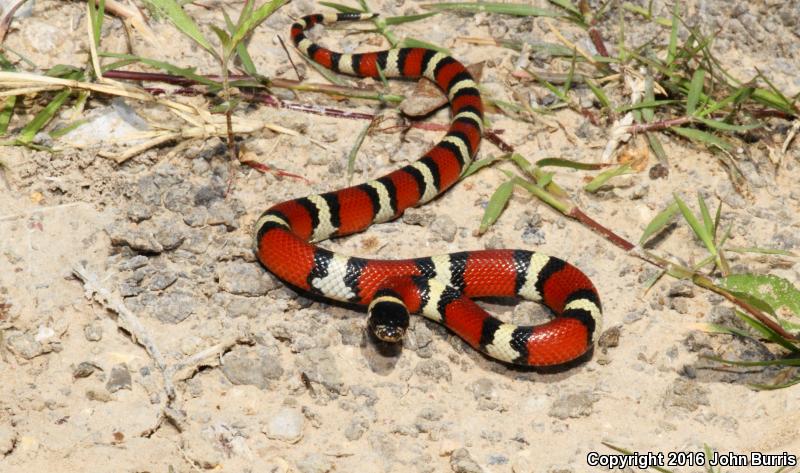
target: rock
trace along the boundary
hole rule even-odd
[[[280,379],[284,371],[278,358],[270,354],[264,349],[238,347],[223,355],[221,365],[223,373],[232,384],[239,385],[252,385],[262,389],[266,389],[270,381]]]
[[[414,422],[414,426],[417,432],[424,433],[434,432],[440,429],[439,421],[443,418],[443,414],[440,409],[431,407],[424,407],[419,412]]]
[[[160,295],[156,301],[155,307],[151,309],[154,316],[159,320],[166,323],[176,324],[181,322],[197,311],[199,302],[196,295],[180,291],[176,291]]]
[[[368,429],[368,422],[364,419],[355,419],[350,421],[344,432],[346,438],[351,441],[355,441],[361,438]]]
[[[177,280],[178,276],[175,272],[168,270],[164,269],[157,272],[150,277],[147,287],[148,290],[153,291],[160,291],[165,289],[173,284]]]
[[[0,457],[6,456],[12,452],[16,446],[18,441],[18,434],[11,425],[4,424],[0,424]]]
[[[450,457],[450,467],[454,473],[483,473],[484,471],[471,457],[468,451],[464,448],[460,448],[454,451],[453,451]]]
[[[194,195],[194,205],[202,207],[206,207],[213,202],[224,198],[225,189],[216,186],[206,185],[198,189]]]
[[[600,348],[604,349],[616,347],[619,345],[619,341],[621,333],[621,326],[614,326],[609,328],[601,334],[599,338],[597,343]]]
[[[691,298],[695,296],[694,287],[692,283],[683,280],[679,280],[672,283],[668,291],[668,297],[680,297]]]
[[[421,358],[431,358],[433,355],[433,334],[427,324],[421,321],[419,321],[413,325],[412,328],[407,335],[406,340],[409,349],[415,350],[417,355]]]
[[[191,211],[194,206],[194,192],[192,186],[187,183],[181,183],[169,187],[163,195],[163,203],[166,208],[180,215],[183,215]]]
[[[161,253],[164,249],[151,232],[145,231],[134,225],[121,222],[115,222],[106,227],[106,231],[110,238],[112,246],[128,246],[133,250],[145,253],[154,254]]]
[[[340,335],[343,344],[353,346],[365,346],[366,342],[364,323],[353,318],[350,318],[340,321],[336,324],[336,328]]]
[[[255,304],[252,298],[234,295],[226,292],[218,292],[212,296],[212,303],[216,306],[224,308],[228,317],[235,318],[239,317],[254,318],[264,311],[264,307]]]
[[[77,365],[73,371],[73,378],[85,378],[91,376],[98,367],[94,364],[90,362],[82,362]]]
[[[87,341],[94,342],[100,341],[103,337],[103,333],[102,326],[98,323],[92,323],[88,324],[84,326],[84,336]]]
[[[458,228],[454,220],[449,215],[442,215],[435,218],[429,227],[431,232],[438,236],[443,240],[449,242],[453,242],[455,238]]]
[[[147,220],[153,217],[154,211],[154,207],[143,204],[139,202],[134,202],[130,204],[127,210],[127,216],[130,221],[137,223]]]
[[[320,453],[312,453],[305,456],[304,458],[297,462],[297,467],[301,473],[327,473],[333,470],[334,467],[330,460],[329,460]]]
[[[410,225],[417,225],[426,227],[432,223],[436,217],[430,209],[414,208],[409,208],[404,213],[402,217],[403,223]]]
[[[299,410],[287,407],[283,407],[274,415],[269,420],[264,431],[267,437],[273,439],[283,441],[289,443],[296,443],[303,437],[303,426],[304,418],[302,414]]]
[[[6,342],[10,350],[19,356],[25,359],[32,359],[45,353],[45,349],[41,343],[37,342],[33,334],[27,333],[16,333],[7,337]]]
[[[228,231],[235,230],[239,225],[236,217],[236,213],[229,203],[220,201],[212,203],[208,210],[208,214],[207,225],[224,225]]]
[[[124,363],[113,366],[106,384],[106,388],[109,393],[113,393],[123,389],[131,390],[132,384],[131,375],[127,367]]]
[[[191,227],[201,227],[207,224],[208,218],[208,210],[203,207],[193,207],[190,211],[183,215],[183,220],[185,224]]]
[[[452,374],[449,365],[444,361],[436,359],[424,359],[417,364],[414,371],[419,377],[428,379],[437,382],[443,381],[452,382]]]
[[[599,399],[589,390],[579,392],[563,394],[553,403],[548,413],[551,416],[563,420],[570,418],[576,418],[585,417],[591,415],[593,408],[593,404]]]
[[[643,318],[646,314],[646,310],[642,309],[638,309],[630,312],[623,318],[623,323],[630,324],[639,320]]]
[[[683,379],[677,379],[668,389],[664,397],[663,404],[665,408],[671,408],[675,407],[683,409],[687,411],[694,411],[701,405],[709,406],[709,402],[708,398],[709,390],[695,382]]]
[[[522,234],[521,238],[526,245],[535,246],[543,244],[545,241],[545,235],[542,229],[542,223],[541,216],[537,213],[531,211],[527,211],[522,214],[514,224],[514,230],[522,230]]]
[[[161,219],[156,222],[152,222],[155,227],[153,235],[164,251],[170,251],[179,247],[186,237],[186,231],[183,223],[177,219]]]
[[[277,281],[269,275],[257,265],[243,262],[227,262],[219,265],[217,275],[221,288],[227,292],[234,294],[249,296],[260,296],[264,295],[269,291],[278,287]]]
[[[137,183],[136,193],[139,200],[144,204],[150,206],[161,206],[161,192],[155,180],[154,176],[150,175],[146,175],[139,179]]]
[[[333,356],[327,350],[320,348],[313,348],[304,352],[296,358],[298,369],[306,375],[311,382],[320,384],[326,388],[330,393],[339,395],[346,394],[347,388],[342,380],[342,376],[340,372]]]
[[[670,308],[681,314],[687,314],[689,311],[689,306],[687,300],[684,298],[672,298],[669,303]]]
[[[119,265],[119,269],[123,271],[135,270],[147,265],[149,261],[148,257],[144,255],[137,255],[125,260]]]
[[[472,393],[475,400],[486,399],[490,399],[495,397],[494,388],[494,383],[490,380],[486,378],[480,378],[467,386],[467,390]]]

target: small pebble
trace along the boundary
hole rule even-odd
[[[452,382],[452,374],[449,365],[444,361],[437,359],[422,359],[416,366],[414,371],[419,377],[438,382],[443,381]]]
[[[284,371],[278,358],[261,349],[249,348],[236,348],[222,356],[222,369],[224,376],[234,385],[252,385],[262,389],[266,389],[270,381],[279,380]]]
[[[435,218],[429,227],[432,233],[438,236],[443,240],[449,242],[453,242],[455,238],[458,228],[453,219],[447,215],[442,215]]]
[[[226,262],[218,265],[217,271],[220,287],[227,292],[240,295],[249,296],[260,296],[264,295],[269,291],[278,287],[277,281],[257,265],[243,262]]]
[[[327,473],[333,471],[334,466],[331,461],[321,454],[319,453],[312,453],[307,455],[297,462],[297,467],[301,473]]]
[[[113,366],[106,384],[106,388],[109,393],[113,393],[123,389],[131,390],[132,384],[131,375],[127,367],[124,363]]]
[[[96,342],[102,340],[103,334],[103,330],[101,325],[97,322],[93,322],[88,324],[84,326],[84,336],[86,340],[92,342]]]
[[[268,438],[278,440],[289,443],[297,443],[303,436],[303,426],[304,418],[301,412],[297,409],[284,407],[269,419],[264,432]]]
[[[467,450],[463,448],[459,448],[452,453],[450,457],[450,467],[454,473],[483,473],[484,471],[472,458]]]
[[[81,362],[73,371],[73,378],[85,378],[90,376],[97,369],[96,365],[90,362]]]
[[[588,390],[579,392],[563,394],[554,401],[548,413],[549,416],[563,420],[570,418],[575,418],[586,417],[592,414],[594,404],[598,399],[594,393]]]
[[[696,382],[683,379],[676,379],[674,383],[669,387],[664,397],[663,406],[668,409],[674,407],[686,410],[691,412],[697,410],[700,405],[709,406],[709,400],[708,398],[709,390]]]

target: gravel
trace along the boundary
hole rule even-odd
[[[279,410],[273,415],[269,419],[265,428],[264,432],[268,438],[290,443],[296,443],[302,439],[303,435],[304,415],[297,409],[285,407]]]

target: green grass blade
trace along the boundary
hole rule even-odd
[[[596,170],[608,167],[604,164],[596,163],[584,163],[572,160],[561,158],[544,158],[536,161],[536,165],[539,167],[545,167],[549,166],[569,168],[579,170]]]
[[[474,13],[483,12],[520,16],[536,16],[561,18],[565,16],[554,11],[539,8],[524,4],[514,3],[482,2],[453,2],[451,3],[444,3],[424,4],[420,6],[424,9],[431,10],[449,10]]]
[[[700,97],[702,93],[704,82],[705,70],[699,67],[693,74],[689,87],[686,108],[686,113],[690,116],[694,114]]]
[[[558,6],[579,17],[583,16],[580,11],[571,1],[567,0],[548,0],[552,3]]]
[[[27,144],[32,142],[35,136],[55,115],[72,93],[68,88],[57,93],[44,109],[39,112],[35,116],[21,131],[16,141],[21,144]]]
[[[701,123],[702,123],[711,128],[717,129],[722,131],[737,132],[743,132],[763,127],[765,125],[762,123],[754,123],[742,125],[735,125],[716,120],[712,120],[698,117],[694,119]]]
[[[788,358],[790,359],[779,359],[755,361],[731,360],[713,356],[703,356],[703,358],[727,364],[746,367],[781,366],[800,366],[800,359]]]
[[[604,108],[611,108],[611,103],[607,96],[601,87],[600,87],[591,80],[587,78],[585,81],[586,84],[591,90],[595,96]]]
[[[83,125],[89,123],[89,119],[80,119],[65,126],[55,129],[48,133],[50,137],[56,139],[61,137],[67,134]]]
[[[599,174],[583,188],[584,190],[590,193],[594,193],[608,181],[614,177],[630,173],[631,167],[630,163],[627,163],[610,169]]]
[[[697,129],[681,127],[671,127],[670,130],[693,141],[698,141],[710,147],[717,147],[726,151],[732,151],[734,147],[728,142],[709,133]]]
[[[388,26],[393,26],[416,21],[422,20],[436,15],[441,12],[436,11],[426,13],[413,15],[399,16],[385,18],[385,24]]]
[[[364,11],[345,5],[333,2],[322,1],[318,4],[332,8],[340,12],[347,13],[359,13]]]
[[[400,42],[400,47],[419,48],[430,49],[449,55],[451,54],[449,50],[440,46],[427,42],[413,38],[407,37]]]
[[[10,96],[5,98],[4,103],[0,112],[0,136],[6,135],[8,128],[9,124],[13,115],[14,110],[17,100],[17,96]]]
[[[371,122],[365,126],[356,138],[356,140],[352,148],[348,154],[347,169],[348,183],[351,181],[354,173],[355,163],[356,158],[359,150],[363,143],[363,142],[373,123]]]
[[[105,6],[105,0],[90,0],[88,4],[89,8],[88,7],[94,44],[99,47],[102,29],[102,25],[104,20]]]
[[[272,0],[252,11],[251,15],[242,15],[236,29],[231,38],[231,46],[236,46],[256,28],[279,8],[287,3],[289,0]]]
[[[117,58],[122,60],[139,62],[191,80],[203,85],[220,87],[218,86],[222,85],[203,76],[196,74],[194,68],[180,68],[169,63],[150,59],[132,55],[106,52],[99,53],[100,56]]]
[[[693,326],[697,328],[706,332],[712,333],[732,335],[736,335],[745,338],[753,339],[753,334],[745,330],[734,327],[724,326],[719,324],[711,323],[698,323]]]
[[[783,278],[772,275],[748,274],[738,274],[729,276],[720,281],[721,286],[731,291],[748,294],[768,304],[773,313],[777,313],[783,307],[796,317],[800,317],[800,290],[789,281]]]
[[[478,235],[485,233],[496,221],[502,213],[513,194],[514,186],[514,181],[506,181],[498,187],[490,198],[488,202],[478,230]]]
[[[219,56],[211,44],[202,33],[197,25],[185,12],[180,5],[173,0],[144,0],[144,2],[154,7],[154,9],[167,18],[182,32],[214,56],[219,58]]]
[[[712,104],[695,114],[695,116],[699,118],[707,116],[719,110],[729,106],[737,104],[751,96],[755,89],[752,87],[741,87],[732,94],[719,101]]]
[[[647,100],[643,101],[617,108],[615,112],[620,114],[628,111],[642,109],[650,109],[652,114],[652,109],[664,105],[668,105],[673,104],[678,102],[677,100],[665,99],[661,99],[659,100]]]
[[[639,240],[639,245],[643,245],[649,238],[662,230],[672,219],[679,209],[677,202],[674,202],[654,217],[647,226]]]
[[[465,171],[460,179],[463,179],[475,173],[480,170],[497,162],[508,158],[508,155],[501,156],[490,156],[490,157],[474,161],[470,165]]]
[[[785,250],[769,248],[751,247],[729,247],[725,249],[730,252],[743,253],[754,253],[770,255],[776,255],[792,257],[798,257],[798,254]]]
[[[672,15],[671,31],[668,46],[668,51],[666,61],[666,63],[671,69],[676,58],[677,49],[679,18],[680,8],[679,9],[680,2],[675,2]]]
[[[703,220],[703,224],[707,232],[711,235],[712,241],[715,240],[715,227],[709,211],[705,201],[701,194],[698,191],[697,195],[698,205],[700,209],[702,218]]]
[[[675,201],[678,205],[683,216],[695,234],[703,243],[712,255],[716,255],[717,251],[710,232],[699,222],[693,213],[677,194],[673,194]]]
[[[800,353],[800,348],[799,348],[769,327],[764,324],[760,321],[736,309],[735,314],[746,323],[760,334],[763,338],[779,345],[794,353]]]

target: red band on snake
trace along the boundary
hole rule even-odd
[[[326,298],[367,306],[371,317],[386,318],[408,311],[442,323],[476,349],[502,362],[533,366],[557,365],[576,359],[589,351],[600,329],[602,313],[598,293],[589,278],[572,265],[556,258],[525,250],[486,250],[401,260],[373,260],[337,254],[312,243],[359,232],[374,224],[398,218],[406,209],[430,201],[456,183],[475,155],[482,135],[483,107],[477,84],[462,63],[442,53],[420,48],[405,48],[359,54],[344,54],[328,50],[310,41],[303,32],[319,23],[373,18],[373,14],[347,13],[305,16],[291,26],[291,37],[298,49],[314,61],[331,70],[355,76],[417,79],[424,76],[437,84],[447,94],[453,115],[446,136],[420,159],[375,180],[343,189],[279,203],[264,212],[255,225],[258,258],[266,269],[290,285]],[[518,297],[543,303],[557,316],[541,326],[521,326],[504,323],[486,312],[471,299],[491,296]]]

